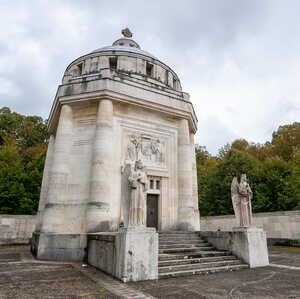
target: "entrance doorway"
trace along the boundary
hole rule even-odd
[[[155,227],[157,230],[158,228],[158,203],[159,195],[157,194],[147,194],[147,227]]]

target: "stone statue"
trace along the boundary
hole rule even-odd
[[[131,190],[130,208],[129,215],[129,220],[128,227],[142,226],[146,226],[146,201],[147,181],[147,177],[146,170],[141,160],[137,160],[132,167],[131,173],[128,179]]]
[[[122,33],[124,37],[131,38],[133,34],[132,33],[129,28],[126,28],[122,30]]]
[[[236,218],[239,223],[241,227],[248,227],[251,225],[252,221],[252,209],[251,202],[253,195],[253,194],[247,180],[246,174],[242,174],[240,183],[238,183],[238,181],[236,177],[234,177],[231,186],[231,190],[232,202]]]

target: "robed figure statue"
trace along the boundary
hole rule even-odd
[[[231,189],[232,202],[236,218],[239,223],[241,227],[248,227],[251,225],[252,221],[252,209],[251,202],[253,195],[253,194],[247,180],[246,174],[242,174],[240,183],[238,183],[238,181],[236,177],[234,177],[232,182]]]
[[[141,160],[136,161],[132,168],[130,176],[128,177],[129,185],[131,189],[130,211],[129,212],[129,220],[128,227],[139,226],[146,226],[146,201],[147,181],[147,177],[146,170]]]

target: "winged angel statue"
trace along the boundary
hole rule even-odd
[[[246,174],[242,174],[240,183],[238,183],[238,181],[236,177],[234,177],[231,186],[231,192],[233,208],[234,208],[235,216],[241,227],[248,227],[251,225],[252,221],[252,210],[251,201],[253,197],[253,194],[247,180]]]

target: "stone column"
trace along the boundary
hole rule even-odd
[[[65,233],[64,218],[63,219],[64,207],[67,203],[68,195],[68,186],[70,182],[71,174],[71,161],[72,139],[72,110],[70,106],[65,104],[61,108],[60,116],[58,126],[56,133],[56,138],[54,148],[53,161],[50,173],[48,194],[47,197],[47,201],[45,205],[42,228],[42,232],[47,233]]]
[[[192,179],[193,181],[192,185],[193,194],[192,192],[194,207],[194,229],[198,231],[200,231],[200,216],[199,212],[198,195],[198,190],[197,171],[196,155],[195,151],[194,134],[195,133],[190,133],[190,139],[192,158]]]
[[[192,160],[191,146],[190,143],[190,138],[189,125],[187,119],[183,119],[179,121],[178,140],[178,229],[185,231],[194,231],[194,213],[193,190]]]
[[[92,232],[109,231],[112,229],[111,216],[111,212],[112,190],[114,182],[113,179],[113,150],[115,145],[113,143],[113,104],[111,100],[100,100],[98,107],[95,136],[93,148],[91,171],[90,196],[87,207],[87,214],[86,218],[87,222],[87,232]]]
[[[49,184],[49,180],[50,170],[52,166],[54,149],[55,139],[54,135],[50,135],[46,157],[43,175],[41,190],[39,204],[38,212],[37,217],[37,221],[35,231],[39,232],[41,228],[43,216],[44,209],[47,199],[48,188]]]

